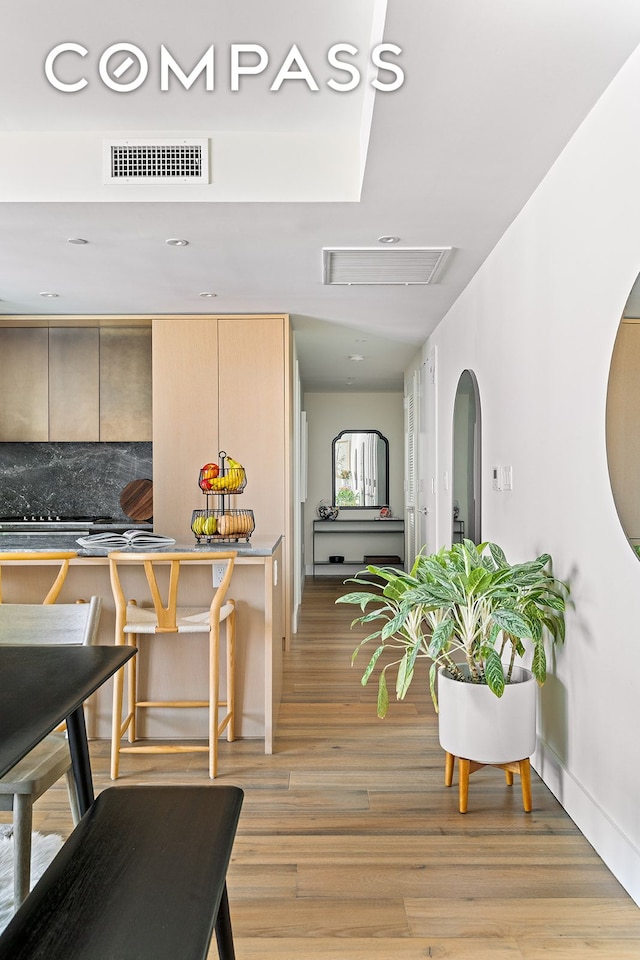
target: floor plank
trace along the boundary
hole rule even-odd
[[[359,680],[367,658],[361,655],[353,669],[349,662],[359,634],[349,628],[354,611],[334,602],[346,590],[338,580],[307,580],[297,636],[285,660],[284,697],[274,755],[266,757],[261,741],[220,742],[220,783],[237,783],[246,793],[229,874],[229,891],[238,960],[424,960],[429,957],[470,960],[636,960],[640,955],[640,912],[538,777],[532,776],[533,812],[524,814],[518,784],[507,788],[502,772],[488,767],[473,774],[467,815],[458,814],[457,775],[452,789],[444,787],[444,763],[425,675],[413,685],[405,703],[393,703],[384,722],[375,717],[376,686],[363,688]],[[204,755],[123,756],[121,783],[208,783]],[[34,828],[68,835],[72,826],[63,782],[35,804]],[[97,740],[90,745],[97,791],[108,787],[108,743]],[[214,944],[209,957],[218,958]]]

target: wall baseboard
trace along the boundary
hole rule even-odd
[[[640,851],[620,830],[606,813],[564,766],[555,752],[539,737],[536,751],[531,760],[532,766],[603,861],[636,904],[640,907]]]

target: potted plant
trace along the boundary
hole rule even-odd
[[[353,653],[352,662],[364,646],[375,642],[375,649],[360,681],[366,685],[380,661],[377,712],[384,718],[389,704],[387,674],[395,672],[396,698],[403,700],[414,677],[416,663],[420,657],[431,661],[429,680],[432,699],[439,714],[440,742],[448,754],[486,763],[504,763],[530,756],[535,746],[535,682],[543,684],[546,676],[545,637],[555,644],[564,640],[567,585],[551,574],[551,558],[547,553],[525,563],[509,564],[502,549],[495,543],[476,544],[467,539],[431,555],[419,554],[410,573],[396,568],[371,566],[351,579],[363,589],[340,596],[336,602],[358,604],[363,612],[352,624],[376,624],[376,629],[362,640]],[[527,708],[516,707],[516,718],[503,718],[504,706],[524,700]],[[398,656],[384,662],[380,658],[389,650],[398,652]],[[473,736],[473,743],[460,742],[459,737]],[[528,669],[521,664],[524,657],[528,662]],[[484,743],[484,737],[498,741]],[[515,743],[510,734],[518,733]]]

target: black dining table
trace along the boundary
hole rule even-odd
[[[66,720],[73,771],[81,816],[87,811],[93,802],[94,796],[83,704],[95,691],[135,654],[137,648],[125,646],[91,645],[21,645],[1,644],[0,649],[0,777],[4,775],[39,742],[62,722]]]

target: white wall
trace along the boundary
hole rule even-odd
[[[292,632],[297,633],[299,607],[302,599],[304,577],[303,554],[304,520],[304,501],[306,497],[306,432],[302,414],[302,389],[295,337],[293,337],[291,346],[293,370],[292,397],[292,492],[292,535],[293,543],[291,555],[292,559]]]
[[[558,655],[556,671],[542,690],[539,747],[534,763],[572,817],[635,900],[640,903],[640,766],[636,761],[640,711],[637,662],[640,651],[640,565],[626,541],[615,510],[608,475],[605,445],[605,408],[610,358],[622,310],[640,267],[640,122],[640,49],[619,74],[477,275],[424,347],[424,357],[435,344],[438,353],[439,519],[443,530],[450,500],[442,494],[442,473],[451,469],[451,429],[456,384],[463,369],[471,368],[478,378],[482,421],[483,538],[499,541],[514,562],[547,550],[553,555],[555,574],[571,581],[574,609],[568,615],[566,645]],[[491,467],[513,465],[513,492],[491,491]]]
[[[389,440],[389,503],[395,517],[403,518],[404,507],[404,436],[403,395],[399,393],[305,393],[304,402],[308,425],[308,455],[307,498],[305,506],[305,564],[307,573],[311,574],[312,542],[312,521],[317,518],[317,506],[321,500],[332,501],[331,468],[332,440],[341,430],[377,429]],[[379,510],[346,510],[344,516],[354,518],[376,517]]]

